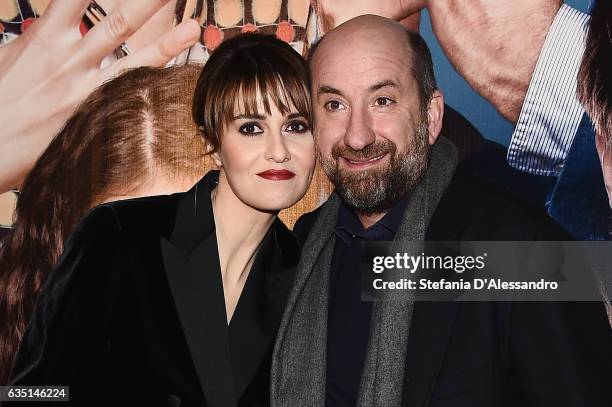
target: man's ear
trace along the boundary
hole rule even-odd
[[[428,116],[429,144],[433,145],[437,139],[441,131],[444,111],[444,98],[442,92],[436,89],[433,94],[433,95],[428,107]]]

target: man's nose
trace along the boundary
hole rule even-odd
[[[357,151],[361,150],[375,141],[375,133],[373,129],[367,113],[357,110],[353,110],[350,115],[347,129],[346,130],[344,140],[344,144]]]

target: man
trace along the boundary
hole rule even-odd
[[[443,114],[443,95],[436,87],[430,53],[419,34],[405,31],[401,25],[380,17],[364,16],[350,20],[326,35],[310,55],[311,92],[313,97],[314,131],[320,161],[337,190],[320,209],[299,219],[295,229],[305,242],[294,285],[279,332],[273,358],[271,397],[273,406],[419,406],[576,405],[603,406],[612,403],[607,387],[612,369],[612,336],[599,303],[562,303],[420,302],[404,301],[368,303],[361,301],[357,258],[361,241],[390,240],[399,243],[419,240],[564,240],[568,236],[545,216],[520,209],[509,200],[472,183],[457,167],[456,151],[447,140],[438,138]]]

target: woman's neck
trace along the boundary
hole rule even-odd
[[[275,219],[277,213],[260,211],[249,206],[242,202],[231,189],[223,171],[221,171],[218,185],[211,194],[212,205],[215,223],[220,265],[225,296],[228,321],[230,320],[239,297],[252,265],[260,243]]]

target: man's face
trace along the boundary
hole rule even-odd
[[[333,42],[321,45],[312,63],[312,89],[315,124],[314,131],[318,154],[324,170],[345,202],[360,213],[382,213],[389,209],[393,204],[418,183],[426,167],[428,148],[428,129],[427,110],[421,111],[418,87],[410,69],[411,55],[406,46],[397,48],[393,42],[387,44],[371,41],[357,47],[347,46],[335,47]]]

